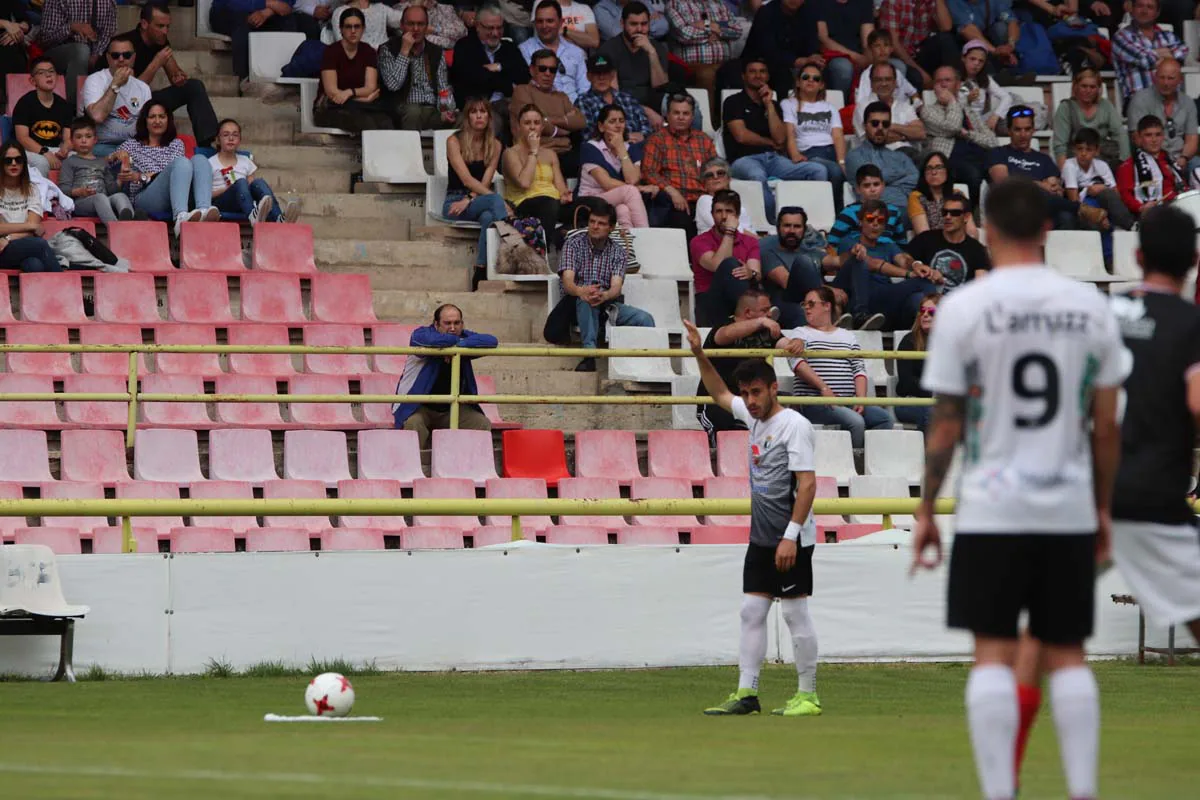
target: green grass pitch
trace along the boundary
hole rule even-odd
[[[822,665],[817,679],[826,715],[807,719],[703,717],[700,709],[724,698],[737,678],[733,668],[595,672],[385,674],[356,676],[356,714],[384,716],[379,724],[265,724],[263,713],[303,714],[304,678],[188,678],[84,681],[74,686],[20,681],[0,683],[0,798],[22,798],[154,798],[347,798],[594,798],[598,800],[697,800],[704,798],[970,798],[978,796],[961,702],[967,668],[961,665]],[[1200,793],[1200,668],[1103,663],[1096,666],[1103,701],[1102,794],[1107,798],[1180,798]],[[1030,745],[1021,799],[1064,797],[1051,716],[1044,707]],[[763,673],[763,707],[779,705],[794,688],[794,670],[772,665]]]

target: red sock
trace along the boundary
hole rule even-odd
[[[1019,727],[1016,744],[1014,769],[1018,785],[1019,777],[1029,735],[1041,704],[1042,695],[1041,688],[1037,686],[1018,685],[1019,719]]]

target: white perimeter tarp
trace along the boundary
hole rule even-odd
[[[583,548],[529,545],[464,551],[416,551],[79,556],[58,558],[67,602],[89,604],[93,613],[76,625],[76,671],[92,664],[122,672],[195,673],[213,658],[240,667],[273,659],[302,667],[310,658],[376,662],[379,667],[408,670],[681,666],[736,663],[743,546],[603,546]],[[883,532],[866,541],[817,546],[813,612],[823,659],[962,658],[969,654],[968,636],[944,628],[945,569],[909,579],[910,548]],[[1136,651],[1137,609],[1113,605],[1109,595],[1127,591],[1115,569],[1097,583],[1097,632],[1088,649],[1096,655],[1130,655]],[[56,662],[57,642],[46,637],[0,637],[0,673],[47,673]],[[790,661],[791,652],[776,610],[771,625],[770,657]],[[1166,638],[1152,627],[1150,642]]]

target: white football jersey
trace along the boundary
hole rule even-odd
[[[1043,265],[998,268],[982,280],[963,285],[940,303],[923,372],[923,386],[932,392],[966,397],[963,467],[957,492],[956,531],[962,533],[1093,533],[1096,527],[1092,474],[1090,408],[1094,388],[1121,386],[1131,364],[1106,298],[1092,286],[1068,278]]]

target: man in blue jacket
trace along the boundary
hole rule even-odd
[[[453,304],[443,304],[435,310],[432,325],[416,329],[411,335],[410,342],[413,347],[434,347],[496,348],[498,342],[495,336],[465,330],[461,310]],[[396,390],[396,395],[451,395],[451,357],[409,355]],[[421,449],[429,449],[432,430],[449,428],[451,406],[447,403],[430,403],[424,404],[399,402],[393,405],[395,427],[417,432]],[[477,405],[462,405],[459,411],[459,429],[490,430],[491,424]],[[470,357],[461,361],[459,394],[478,394]]]

